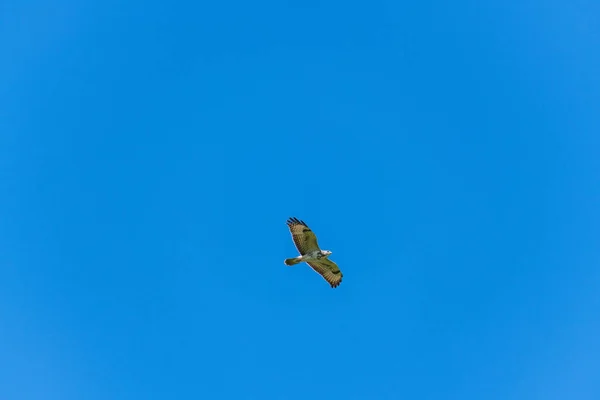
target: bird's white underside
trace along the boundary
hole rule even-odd
[[[300,260],[304,262],[315,261],[322,260],[326,258],[327,256],[322,255],[320,250],[316,250],[316,251],[311,252],[301,256],[297,257]],[[320,258],[319,255],[320,255],[322,256]]]

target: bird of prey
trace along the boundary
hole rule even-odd
[[[341,283],[343,275],[337,265],[327,257],[333,253],[328,250],[321,250],[318,245],[316,236],[312,230],[302,221],[294,217],[288,219],[287,224],[296,247],[301,255],[298,257],[285,259],[284,263],[289,266],[292,266],[305,261],[312,269],[318,273],[334,288]]]

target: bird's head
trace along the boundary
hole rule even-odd
[[[322,252],[325,257],[327,257],[332,254],[332,252],[328,250],[323,250]]]

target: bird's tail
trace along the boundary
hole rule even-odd
[[[301,262],[303,262],[297,257],[295,258],[289,258],[284,260],[285,265],[290,266],[296,265],[297,264]]]

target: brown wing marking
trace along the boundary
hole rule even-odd
[[[288,219],[287,224],[292,235],[293,240],[297,249],[302,256],[308,253],[319,249],[316,236],[312,230],[302,221],[294,217]]]
[[[343,275],[337,264],[332,261],[328,259],[323,259],[317,262],[315,261],[308,262],[309,266],[310,266],[318,273],[330,284],[333,289],[340,285]]]

